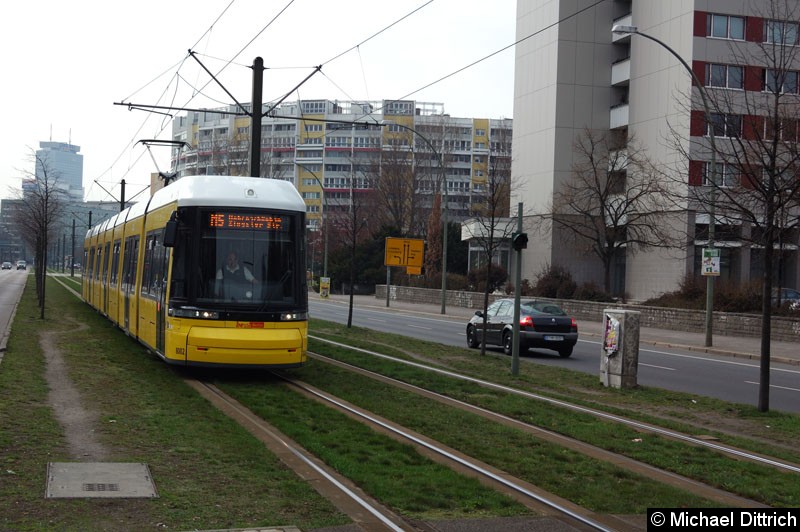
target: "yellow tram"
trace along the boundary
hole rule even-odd
[[[88,231],[84,243],[84,269],[82,295],[85,301],[170,364],[195,366],[296,367],[303,364],[307,358],[308,299],[305,269],[305,204],[293,184],[282,180],[224,176],[190,176],[175,181],[146,200],[133,205]]]

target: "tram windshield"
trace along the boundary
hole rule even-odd
[[[188,278],[192,279],[189,298],[203,305],[216,304],[265,308],[275,306],[295,305],[302,300],[299,293],[298,275],[303,273],[300,269],[296,225],[299,219],[296,215],[281,213],[266,213],[262,211],[235,211],[227,210],[204,210],[199,213],[199,234],[189,240],[197,249],[183,250],[187,259],[184,267]]]

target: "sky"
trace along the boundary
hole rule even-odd
[[[3,74],[2,97],[6,126],[0,130],[0,198],[16,198],[22,179],[34,173],[32,158],[41,141],[69,142],[79,146],[84,159],[84,188],[89,201],[118,201],[123,178],[126,183],[126,199],[144,191],[153,171],[169,171],[169,147],[152,147],[150,153],[138,140],[146,139],[171,140],[171,117],[134,109],[118,103],[194,108],[219,107],[234,103],[220,84],[241,104],[252,101],[252,66],[256,56],[265,59],[263,101],[310,99],[358,100],[411,99],[444,104],[444,111],[454,117],[512,118],[516,0],[206,0],[141,0],[129,3],[105,1],[28,0],[6,4],[0,27],[0,70]],[[294,90],[320,64],[321,71]]]

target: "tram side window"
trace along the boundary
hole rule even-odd
[[[100,273],[102,262],[102,247],[98,246],[97,251],[96,257],[97,261],[94,270],[94,279],[99,281],[100,277]]]
[[[118,240],[114,242],[112,254],[110,284],[112,287],[116,287],[118,282],[119,254],[120,256],[120,243],[122,243]]]
[[[104,282],[107,280],[108,269],[109,263],[109,257],[110,243],[106,243],[104,250],[103,261],[103,266],[101,275]]]
[[[93,279],[94,264],[95,254],[95,248],[91,248],[89,251],[89,260],[87,264],[88,271],[86,273],[89,280]]]
[[[143,295],[151,295],[151,288],[152,266],[155,243],[155,238],[152,232],[146,235],[145,252],[143,266],[142,282],[140,292]]]
[[[145,245],[146,247],[143,268],[143,275],[141,291],[142,294],[152,298],[160,298],[163,290],[166,276],[166,259],[168,256],[162,242],[162,230],[150,232],[147,236]]]
[[[138,259],[139,236],[126,238],[123,261],[122,284],[122,292],[131,293],[135,290],[136,271]]]
[[[188,264],[193,262],[186,257],[190,247],[190,233],[187,231],[179,231],[175,246],[171,250],[173,263],[170,292],[170,297],[173,298],[183,299],[189,297],[190,286],[193,286],[193,297],[205,297],[202,295],[203,279],[201,271],[196,265],[190,269]],[[164,267],[168,267],[169,250],[165,256],[165,262]],[[166,279],[166,268],[164,275]]]

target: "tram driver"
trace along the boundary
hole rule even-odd
[[[253,295],[252,291],[253,285],[258,282],[247,267],[239,263],[238,253],[234,250],[230,250],[225,263],[217,272],[216,277],[216,295],[221,298],[237,300],[252,299]]]

